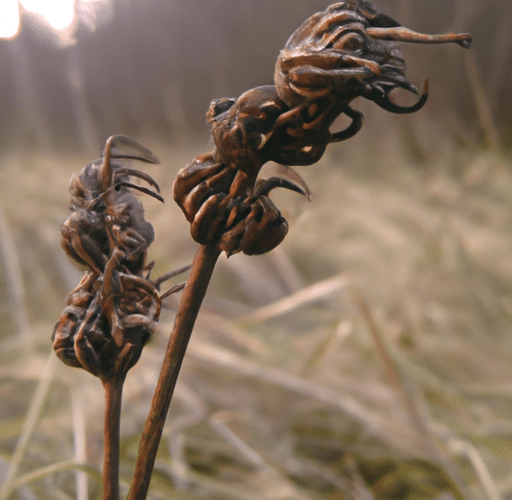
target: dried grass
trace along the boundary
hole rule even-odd
[[[290,221],[290,233],[280,247],[268,255],[250,258],[238,255],[219,263],[184,364],[165,431],[152,484],[151,499],[266,499],[393,500],[512,499],[512,418],[512,337],[512,175],[509,157],[496,150],[471,147],[477,126],[466,126],[448,110],[444,116],[391,117],[365,103],[357,103],[367,117],[364,131],[346,144],[333,146],[317,166],[299,169],[314,193],[311,204],[290,193],[276,193],[275,200]],[[59,225],[67,216],[67,183],[70,175],[92,159],[78,156],[50,158],[25,150],[17,156],[2,157],[3,182],[0,188],[0,399],[7,403],[0,406],[0,480],[4,489],[17,488],[10,498],[95,499],[99,494],[103,422],[101,388],[93,377],[60,364],[47,368],[51,332],[69,291],[81,275],[59,249]],[[203,144],[169,146],[137,138],[158,154],[164,166],[151,172],[162,186],[166,206],[146,201],[147,218],[155,224],[157,240],[151,251],[157,274],[188,262],[196,249],[179,209],[172,203],[171,184],[177,170],[210,146]],[[127,379],[123,412],[121,486],[128,487],[141,430],[157,376],[176,303],[170,297],[160,329]],[[480,110],[480,126],[488,145],[496,145],[498,134],[491,119],[497,97],[484,92],[477,70],[472,73],[473,102],[463,104]],[[475,22],[483,9],[475,1],[459,2],[454,11],[454,30]],[[496,89],[508,69],[507,50],[500,51],[487,88]],[[412,17],[411,1],[397,2],[403,22]],[[510,30],[500,29],[496,36],[506,48],[510,46]]]
[[[271,255],[256,257],[235,256],[220,262],[190,346],[158,458],[152,498],[267,499],[444,499],[453,498],[504,499],[512,496],[510,476],[512,380],[510,327],[512,314],[511,199],[512,177],[505,158],[497,154],[451,147],[449,158],[434,155],[418,165],[393,138],[377,158],[374,145],[361,152],[358,145],[334,148],[319,165],[301,170],[314,193],[311,204],[286,193],[275,200],[290,219],[291,231],[284,244]],[[15,498],[51,498],[96,498],[99,486],[93,473],[101,460],[101,389],[86,373],[58,365],[53,383],[42,402],[38,397],[52,327],[75,276],[58,244],[58,227],[66,215],[66,178],[87,160],[78,157],[56,162],[36,157],[20,169],[9,168],[1,204],[12,245],[4,245],[0,261],[10,272],[2,275],[2,312],[0,385],[3,399],[12,402],[0,411],[0,448],[3,459],[18,471],[11,477],[18,488]],[[173,316],[172,310],[165,311],[161,329],[127,379],[123,419],[122,486],[128,485],[138,439]],[[160,168],[155,175],[164,187],[165,208],[149,203],[147,209],[158,235],[154,252],[160,271],[188,261],[193,250],[186,226],[178,219],[173,227],[168,217],[180,217],[170,201],[172,176]],[[151,146],[177,165],[205,147],[168,151],[161,145]],[[16,255],[23,280],[14,285]],[[23,329],[31,332],[28,344],[20,342]],[[55,182],[41,184],[50,168]],[[19,327],[25,314],[29,327]],[[30,423],[32,433],[22,434]]]

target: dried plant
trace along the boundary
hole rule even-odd
[[[391,101],[390,92],[398,87],[416,93],[416,88],[405,78],[405,65],[398,48],[393,42],[444,43],[454,42],[468,48],[472,39],[469,34],[428,35],[412,32],[387,16],[379,13],[366,0],[339,2],[306,20],[289,39],[277,62],[273,85],[257,87],[246,92],[236,99],[226,98],[215,100],[211,103],[207,116],[215,146],[214,152],[197,156],[191,163],[179,172],[173,186],[173,196],[191,226],[191,237],[200,244],[179,307],[147,421],[142,435],[134,477],[128,498],[132,500],[142,500],[146,498],[152,471],[166,416],[187,345],[218,256],[223,252],[230,256],[240,251],[250,255],[269,252],[283,241],[289,225],[268,196],[273,187],[284,187],[308,196],[309,190],[298,174],[291,170],[290,178],[259,179],[260,168],[269,160],[286,165],[311,165],[320,159],[329,143],[347,139],[357,133],[362,124],[362,115],[350,108],[349,103],[356,97],[361,96],[373,101],[385,110],[396,113],[410,113],[419,110],[426,102],[428,91],[427,81],[419,101],[411,107],[401,107]],[[341,113],[352,118],[352,123],[344,131],[331,133],[330,126]]]
[[[145,220],[143,207],[131,190],[141,191],[163,202],[158,192],[130,183],[130,177],[142,178],[158,191],[157,183],[145,173],[123,166],[125,160],[134,159],[157,164],[156,159],[149,151],[125,136],[115,135],[107,140],[102,157],[86,166],[78,175],[73,175],[70,182],[71,203],[73,212],[61,227],[61,244],[66,253],[78,263],[87,267],[82,280],[68,296],[67,303],[54,329],[53,344],[57,356],[67,365],[82,368],[100,378],[104,386],[106,398],[104,470],[104,498],[113,499],[118,498],[119,431],[122,388],[127,372],[137,361],[159,318],[161,307],[161,297],[158,288],[161,283],[184,269],[166,275],[155,281],[150,280],[151,265],[146,262],[147,249],[154,239],[153,226]],[[168,290],[163,297],[183,287],[179,286]]]
[[[255,87],[238,97],[213,100],[207,113],[215,148],[213,152],[200,155],[178,173],[173,186],[173,196],[191,226],[191,236],[199,245],[178,309],[148,417],[142,434],[134,476],[128,499],[146,499],[156,454],[175,385],[195,321],[219,255],[224,251],[228,257],[240,252],[253,256],[270,251],[282,242],[288,232],[288,223],[268,196],[278,186],[310,197],[306,182],[289,166],[314,164],[321,158],[330,143],[346,140],[358,132],[363,124],[362,114],[349,106],[355,97],[365,97],[391,113],[412,113],[422,108],[427,100],[428,81],[416,104],[405,108],[392,102],[390,93],[398,87],[417,94],[417,89],[405,77],[405,63],[395,42],[438,43],[456,43],[467,48],[472,40],[469,34],[427,35],[411,31],[389,17],[379,13],[365,0],[337,3],[307,19],[289,39],[277,60],[273,85]],[[106,392],[104,474],[104,499],[113,500],[119,497],[118,479],[120,408],[123,383],[128,370],[136,363],[159,318],[162,298],[183,287],[174,287],[160,296],[159,284],[183,270],[170,273],[154,281],[150,277],[151,265],[146,262],[147,250],[156,235],[133,191],[142,192],[162,201],[157,183],[147,174],[124,165],[128,159],[156,163],[156,159],[149,151],[127,137],[118,135],[108,138],[102,157],[86,166],[70,183],[72,214],[62,226],[62,247],[71,258],[87,268],[81,282],[68,296],[68,302],[56,325],[53,337],[55,351],[64,364],[85,369],[101,379]],[[283,164],[283,177],[259,178],[260,170],[269,160]],[[330,130],[336,118],[343,114],[352,119],[347,129],[335,132]],[[150,189],[131,182],[132,176],[145,181]]]

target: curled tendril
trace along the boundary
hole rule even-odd
[[[422,94],[419,99],[414,105],[408,106],[400,106],[390,101],[388,93],[383,93],[376,91],[367,95],[366,97],[374,102],[387,111],[397,114],[406,114],[413,113],[421,109],[425,104],[428,98],[429,86],[427,78],[424,83],[424,86]]]

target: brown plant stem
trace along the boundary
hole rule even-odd
[[[103,500],[119,500],[119,463],[120,441],[120,424],[122,393],[124,381],[124,377],[117,377],[107,380],[102,380],[105,391],[105,410],[104,433],[103,481]]]
[[[145,500],[147,495],[156,456],[167,414],[182,363],[195,322],[210,281],[217,260],[220,253],[216,244],[200,246],[193,261],[191,271],[184,289],[171,334],[148,416],[141,437],[134,475],[127,500]]]

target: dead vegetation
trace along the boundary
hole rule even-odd
[[[412,160],[399,131],[389,131],[388,146],[360,148],[365,138],[357,138],[348,148],[334,148],[318,165],[301,169],[314,194],[311,204],[291,196],[286,200],[292,228],[284,244],[269,255],[250,259],[240,255],[221,260],[187,355],[157,461],[153,498],[193,498],[280,499],[509,498],[512,494],[510,475],[511,346],[512,282],[510,258],[512,173],[504,155],[452,145],[449,156],[432,154],[420,164]],[[76,271],[61,260],[57,234],[67,209],[60,200],[66,191],[63,172],[76,170],[77,158],[55,160],[34,156],[24,168],[7,165],[2,193],[2,313],[1,385],[3,405],[0,423],[3,470],[16,463],[17,498],[41,498],[42,490],[60,498],[95,498],[101,451],[102,402],[94,379],[48,360],[53,322]],[[123,429],[121,480],[128,485],[140,431],[173,317],[169,309],[157,335],[127,379]],[[153,256],[159,268],[184,263],[195,249],[172,204],[147,206],[158,235]],[[172,176],[161,168],[156,177],[169,201]],[[169,168],[191,152],[173,150]],[[56,182],[39,189],[50,168]],[[80,473],[68,473],[78,462],[89,465]]]
[[[331,150],[318,165],[300,170],[314,194],[311,204],[282,192],[291,229],[283,244],[268,255],[252,258],[236,255],[219,263],[188,351],[162,441],[153,480],[151,498],[264,500],[512,499],[511,455],[512,411],[511,325],[512,321],[512,175],[509,155],[496,147],[500,137],[507,146],[507,135],[487,121],[488,111],[495,113],[499,76],[504,70],[506,49],[492,74],[494,85],[483,92],[478,72],[470,79],[472,96],[441,116],[426,109],[414,117],[394,119],[366,109],[367,124],[359,136]],[[49,340],[64,298],[81,276],[60,254],[59,227],[68,214],[65,202],[68,176],[89,161],[84,156],[47,156],[27,149],[21,154],[1,156],[3,181],[0,191],[0,396],[0,450],[0,499],[6,499],[8,488],[17,488],[11,498],[93,499],[99,497],[103,402],[96,379],[56,363]],[[161,157],[163,166],[155,175],[167,204],[145,204],[158,236],[149,257],[156,260],[155,274],[189,261],[195,249],[182,215],[171,200],[171,185],[177,171],[206,145],[169,145],[137,137]],[[121,487],[125,493],[131,478],[138,442],[172,322],[175,299],[170,299],[158,333],[126,380],[121,451]],[[457,2],[455,29],[461,19],[486,14],[472,2]],[[463,123],[461,110],[477,102],[479,122]],[[433,82],[431,99],[436,110],[443,98]],[[411,16],[410,2],[403,1],[401,20]],[[509,32],[498,31],[507,48]]]

